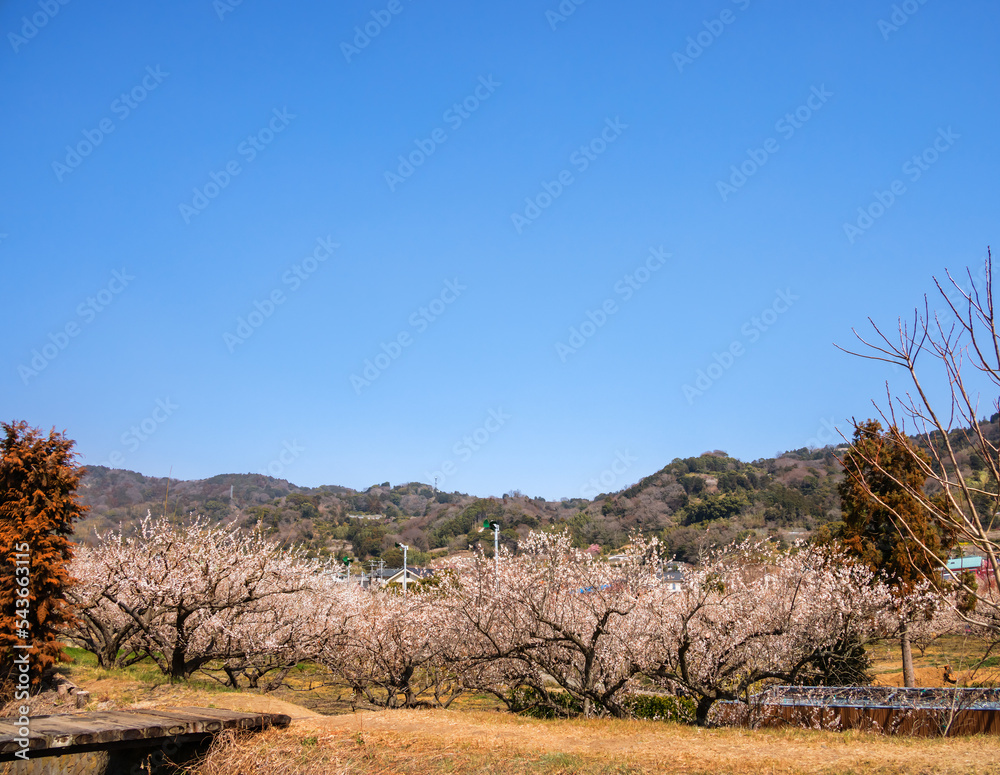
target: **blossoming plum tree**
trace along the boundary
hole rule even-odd
[[[126,642],[131,650],[150,657],[172,678],[186,678],[210,663],[221,662],[229,684],[235,684],[241,674],[254,686],[267,671],[287,669],[308,655],[317,639],[324,636],[314,622],[325,621],[330,603],[326,594],[341,568],[308,559],[298,550],[285,550],[265,537],[261,531],[242,532],[235,526],[213,527],[198,519],[181,526],[147,516],[135,536],[113,531],[101,536],[97,549],[83,555],[76,567],[83,583],[76,597],[82,613],[78,640],[101,651],[104,661],[117,660],[119,651]]]
[[[748,542],[713,553],[706,562],[686,574],[680,593],[668,593],[661,589],[647,599],[647,625],[655,631],[643,672],[662,686],[687,692],[697,701],[696,723],[706,725],[711,707],[718,700],[749,700],[750,692],[767,682],[795,683],[823,658],[836,657],[839,645],[864,641],[887,630],[885,611],[893,599],[888,586],[865,567],[855,563],[843,553],[798,547],[789,552],[775,552],[765,544]]]

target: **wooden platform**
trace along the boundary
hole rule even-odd
[[[24,747],[19,743],[21,727],[17,718],[0,718],[0,762],[12,762],[14,765],[0,765],[0,772],[35,773],[70,771],[95,774],[117,772],[121,766],[154,757],[180,761],[197,749],[203,749],[215,734],[228,729],[252,732],[271,727],[287,727],[291,718],[283,714],[250,714],[220,709],[187,707],[164,710],[125,710],[31,717],[28,726],[28,762],[14,755]],[[61,761],[57,768],[52,757],[71,757],[83,754],[79,762]]]

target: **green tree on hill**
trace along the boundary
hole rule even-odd
[[[736,516],[749,506],[749,502],[745,496],[734,494],[725,494],[723,495],[708,495],[702,500],[689,503],[684,509],[685,519],[683,524],[688,525],[722,519],[729,519]]]

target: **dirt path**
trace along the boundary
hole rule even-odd
[[[185,689],[172,694],[162,693],[154,699],[145,700],[128,705],[132,708],[162,708],[186,706],[218,708],[251,713],[268,713],[285,714],[291,717],[293,722],[327,718],[320,714],[302,706],[267,695],[254,694],[195,692]]]

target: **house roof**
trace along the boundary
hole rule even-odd
[[[684,578],[683,572],[676,570],[668,570],[661,573],[660,576],[661,580],[671,582],[682,582]]]
[[[947,561],[947,566],[948,570],[972,570],[981,568],[985,559],[978,556],[968,556],[966,557],[951,559]]]
[[[433,577],[435,573],[434,569],[414,567],[407,567],[406,572],[409,579],[417,578],[418,579],[424,579]],[[403,569],[397,569],[391,576],[386,579],[388,584],[401,579],[403,574]]]
[[[388,579],[401,572],[402,568],[383,568],[379,569],[377,568],[366,573],[369,578],[382,579]]]

